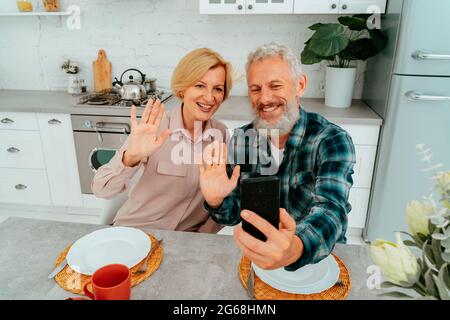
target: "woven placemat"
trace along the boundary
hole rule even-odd
[[[336,285],[320,293],[314,294],[294,294],[281,291],[270,286],[264,282],[255,274],[254,291],[255,298],[258,300],[344,300],[347,296],[350,290],[351,285],[349,273],[346,267],[340,258],[333,254],[339,266],[340,270],[339,280],[343,283],[340,285]],[[247,287],[247,281],[250,269],[251,262],[245,255],[241,260],[238,268],[240,280],[245,289]]]
[[[56,282],[64,289],[73,293],[84,295],[83,288],[84,284],[91,279],[91,276],[81,274],[72,269],[69,265],[66,265],[64,269],[55,276]],[[130,270],[132,274],[131,281],[131,286],[134,287],[143,281],[155,272],[159,267],[163,258],[163,246],[161,243],[160,247],[155,250],[149,258],[147,262],[148,267],[146,273],[135,273],[140,267],[144,263],[144,259],[131,269]],[[72,244],[61,252],[55,263],[55,267],[58,265],[65,259],[68,252],[72,245]],[[152,242],[152,246],[156,244],[156,238],[150,234],[146,233]],[[91,284],[88,288],[92,291]]]

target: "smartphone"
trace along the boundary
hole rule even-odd
[[[256,177],[241,179],[240,187],[241,197],[240,203],[241,207],[241,210],[247,209],[257,214],[266,220],[277,229],[279,228],[280,189],[280,185],[279,178],[275,176],[264,176],[262,177]],[[254,226],[242,219],[242,226],[245,231],[251,235],[263,241],[267,240],[266,236]]]

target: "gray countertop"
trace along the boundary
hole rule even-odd
[[[77,114],[98,115],[125,116],[129,116],[129,108],[119,107],[76,106],[80,97],[71,95],[62,91],[43,91],[21,90],[0,90],[0,112],[24,112]],[[301,98],[301,104],[306,111],[319,113],[332,122],[339,124],[351,124],[372,125],[381,126],[382,120],[374,111],[361,100],[354,100],[352,106],[344,109],[327,107],[324,103],[324,99],[316,98]],[[216,114],[216,118],[224,120],[252,121],[251,107],[247,96],[232,96],[224,102]],[[167,110],[170,110],[181,103],[174,97],[165,103]],[[138,110],[139,116],[143,110]]]
[[[219,299],[244,300],[248,298],[238,278],[237,269],[241,254],[232,237],[224,235],[205,234],[159,230],[151,230],[152,234],[164,240],[164,257],[160,267],[152,276],[132,289],[132,299],[184,299],[188,300]],[[47,275],[52,271],[54,262],[61,251],[68,245],[88,233],[107,226],[17,218],[10,218],[0,224],[0,299],[62,299],[77,296],[64,290],[53,280],[48,280]],[[343,260],[349,270],[351,279],[351,290],[347,299],[381,299],[378,295],[381,291],[368,289],[366,283],[369,275],[365,271],[371,263],[368,246],[337,245],[334,252]]]

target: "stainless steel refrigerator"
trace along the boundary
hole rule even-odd
[[[407,230],[405,205],[413,200],[423,200],[423,196],[431,195],[434,184],[430,178],[432,173],[422,171],[426,166],[417,154],[416,145],[422,143],[433,152],[431,162],[444,164],[442,171],[450,171],[450,0],[389,0],[386,14],[382,17],[381,26],[389,38],[388,46],[383,52],[369,61],[366,74],[363,98],[384,120],[379,143],[364,238],[369,241],[377,238],[394,239],[393,232],[397,230]],[[435,192],[435,200],[440,199]]]

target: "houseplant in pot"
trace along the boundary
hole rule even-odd
[[[68,85],[67,89],[68,93],[72,94],[76,93],[80,93],[79,91],[81,90],[80,85],[79,78],[78,74],[80,69],[77,63],[68,59],[64,61],[65,62],[61,65],[61,69],[67,74],[68,74]]]
[[[317,23],[310,26],[309,29],[314,31],[313,35],[306,43],[301,55],[301,62],[306,65],[310,65],[326,61],[328,64],[326,72],[326,94],[325,101],[326,105],[333,107],[350,107],[352,98],[354,85],[356,77],[356,61],[360,60],[364,61],[378,53],[385,48],[387,42],[387,38],[381,30],[374,28],[370,21],[370,15],[355,15],[351,16],[345,16],[338,18],[339,23]]]

